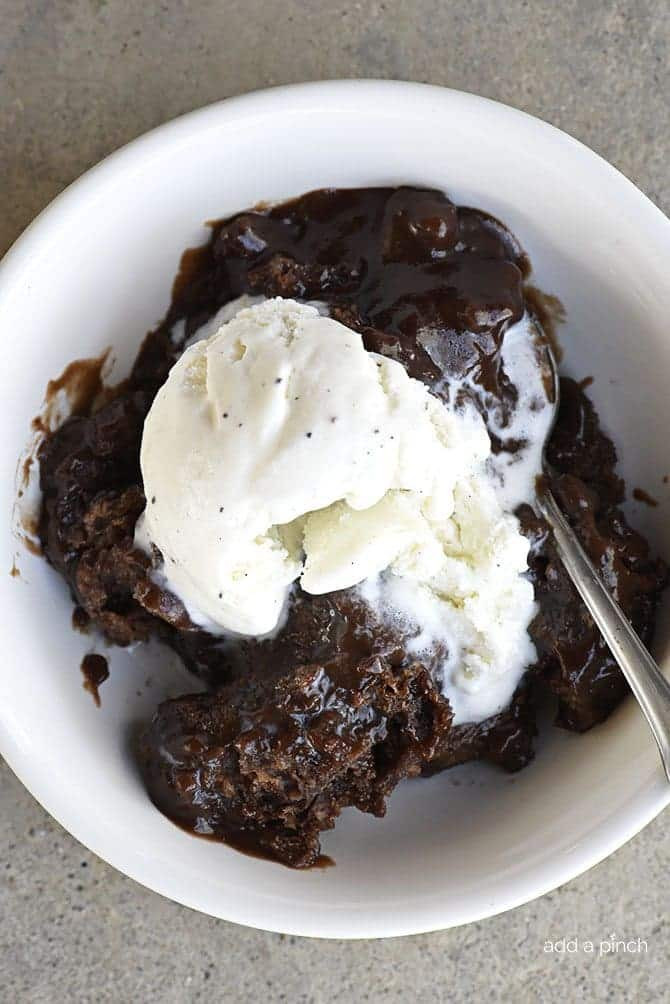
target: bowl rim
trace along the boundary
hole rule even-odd
[[[186,142],[192,131],[220,125],[222,118],[242,121],[261,111],[281,112],[290,102],[292,109],[312,107],[327,95],[331,102],[387,101],[393,92],[415,97],[417,105],[426,102],[444,106],[450,102],[490,111],[513,119],[538,133],[544,143],[567,150],[582,164],[589,162],[616,188],[620,196],[634,203],[646,232],[670,253],[670,219],[622,173],[581,142],[543,120],[505,104],[467,92],[433,85],[394,80],[352,78],[293,84],[261,89],[206,105],[152,129],[113,152],[73,182],[39,213],[12,245],[0,262],[0,298],[18,282],[36,251],[47,240],[57,242],[59,224],[67,218],[70,207],[92,198],[99,185],[164,144]],[[74,837],[113,867],[153,891],[182,904],[243,925],[280,933],[323,938],[361,939],[425,933],[484,919],[521,905],[543,895],[596,865],[628,841],[670,804],[670,787],[660,782],[649,787],[629,810],[618,814],[593,830],[587,843],[546,870],[541,882],[533,872],[514,888],[474,903],[456,920],[439,921],[433,907],[414,908],[405,915],[383,916],[368,933],[349,932],[346,917],[307,917],[298,910],[285,912],[282,920],[258,918],[224,904],[216,912],[201,903],[196,895],[175,895],[162,889],[119,853],[98,849],[79,825],[71,828],[67,820],[67,800],[48,788],[44,772],[3,723],[0,710],[0,753],[17,777],[39,803]]]

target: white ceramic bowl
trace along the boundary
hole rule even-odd
[[[516,110],[467,94],[408,83],[348,81],[302,85],[252,94],[203,109],[158,129],[111,156],[61,195],[24,234],[0,267],[0,325],[6,350],[1,377],[1,487],[4,513],[13,507],[15,464],[48,381],[73,358],[94,355],[112,344],[122,376],[144,332],[163,315],[181,250],[206,238],[202,222],[264,200],[282,199],[316,187],[411,183],[445,188],[456,201],[490,210],[512,227],[532,257],[537,285],[561,298],[568,313],[562,337],[569,373],[595,376],[592,392],[605,424],[621,447],[622,467],[630,486],[641,485],[662,501],[656,510],[641,507],[633,515],[659,552],[670,556],[669,490],[660,480],[670,469],[670,343],[669,222],[633,185],[592,152],[559,131]],[[165,695],[191,686],[170,656],[117,652],[99,711],[83,688],[78,666],[88,641],[70,628],[71,604],[62,580],[40,559],[19,553],[20,578],[2,577],[3,655],[0,682],[0,750],[23,782],[48,811],[93,851],[139,882],[173,899],[221,918],[276,931],[313,936],[372,937],[420,932],[469,922],[514,906],[558,886],[612,852],[654,817],[670,799],[647,728],[630,700],[603,726],[581,737],[546,729],[534,764],[514,778],[478,765],[401,786],[382,821],[349,810],[322,843],[336,868],[298,873],[186,835],[163,818],[147,799],[129,751],[128,732]],[[18,546],[7,524],[2,531],[2,562],[8,571]],[[668,652],[668,618],[661,613],[656,652],[661,660]]]

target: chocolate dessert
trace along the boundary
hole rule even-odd
[[[320,190],[271,208],[245,212],[213,225],[209,243],[184,255],[166,318],[143,342],[128,380],[110,397],[46,436],[39,454],[43,500],[39,532],[46,557],[66,579],[76,603],[111,642],[123,645],[155,636],[174,649],[208,691],[162,703],[141,742],[140,756],[150,796],[161,811],[184,827],[301,868],[318,862],[320,832],[331,827],[344,805],[382,816],[387,795],[402,778],[433,773],[466,761],[482,758],[514,772],[532,759],[536,703],[548,690],[557,700],[556,724],[580,732],[604,720],[627,693],[627,684],[557,557],[547,526],[526,501],[516,509],[521,529],[530,541],[528,570],[538,609],[528,629],[537,652],[508,705],[483,721],[456,721],[441,680],[438,654],[417,660],[403,631],[375,615],[352,589],[315,595],[293,586],[283,626],[270,638],[241,637],[204,630],[155,572],[164,557],[136,547],[135,525],[151,498],[145,498],[139,459],[144,423],[155,396],[189,341],[224,305],[244,294],[321,302],[332,317],[361,334],[367,350],[395,359],[451,408],[467,397],[485,419],[494,455],[515,457],[528,446],[522,438],[507,434],[520,393],[504,366],[504,345],[510,329],[526,315],[537,316],[525,286],[531,267],[517,240],[499,221],[479,210],[456,206],[439,190],[374,188],[354,190]],[[658,599],[668,572],[622,515],[624,486],[616,471],[616,453],[582,387],[567,377],[561,383],[561,407],[547,453],[556,474],[552,488],[607,585],[646,644],[651,641]]]

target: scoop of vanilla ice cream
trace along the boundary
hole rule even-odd
[[[223,323],[212,333],[213,324],[184,352],[155,399],[145,423],[140,459],[148,505],[135,533],[139,545],[158,547],[163,557],[161,582],[182,600],[193,621],[211,629],[259,636],[276,629],[292,582],[299,579],[303,590],[319,594],[358,585],[361,596],[382,618],[398,620],[413,655],[435,665],[435,651],[442,653],[441,681],[459,721],[479,720],[506,706],[534,650],[526,629],[535,611],[532,586],[526,579],[528,542],[520,533],[517,519],[502,508],[490,470],[490,441],[483,421],[474,408],[449,409],[394,360],[365,351],[361,336],[312,306],[278,298],[218,315]]]
[[[383,569],[405,544],[414,524],[426,517],[447,520],[452,512],[454,486],[465,471],[488,454],[488,440],[482,422],[461,422],[395,361],[366,352],[360,335],[309,306],[277,298],[243,310],[214,335],[189,347],[175,365],[154,401],[144,427],[141,458],[147,505],[141,533],[162,552],[167,582],[195,619],[245,634],[263,634],[276,627],[289,584],[302,573],[302,544],[305,552],[303,586],[314,593],[343,588]],[[412,492],[414,505],[384,496],[389,493]],[[355,512],[366,512],[361,521],[351,521]],[[347,524],[346,541],[337,539]],[[418,501],[421,515],[412,515]]]

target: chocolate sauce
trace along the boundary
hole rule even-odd
[[[565,309],[559,298],[554,295],[546,293],[530,283],[526,282],[524,292],[526,304],[536,317],[545,335],[550,342],[555,359],[560,362],[563,356],[563,350],[560,343],[558,332],[566,317]],[[586,377],[586,387],[592,381],[593,377]]]
[[[454,726],[433,665],[415,666],[407,656],[405,639],[374,620],[349,591],[314,598],[294,588],[285,626],[272,641],[220,639],[195,628],[177,600],[150,580],[151,560],[133,548],[134,525],[145,504],[138,465],[143,418],[188,338],[224,304],[243,293],[326,301],[332,316],[361,332],[366,346],[400,361],[409,372],[446,400],[451,378],[467,376],[466,391],[487,421],[488,408],[510,414],[518,395],[502,364],[501,350],[508,329],[528,311],[553,339],[562,315],[561,303],[528,285],[529,262],[515,237],[497,220],[481,210],[455,206],[442,192],[404,187],[317,191],[280,205],[251,210],[214,224],[208,244],[184,253],[166,319],[144,340],[128,382],[109,401],[99,396],[46,438],[39,454],[44,501],[39,532],[48,559],[65,576],[78,603],[110,640],[123,644],[157,635],[174,648],[212,691],[163,704],[142,742],[141,757],[150,795],[162,811],[181,825],[302,868],[319,860],[318,834],[333,825],[342,805],[382,814],[386,796],[401,777],[432,772],[479,757],[513,771],[525,766],[533,756],[536,691],[549,691],[556,697],[558,725],[581,731],[606,718],[628,690],[625,681],[559,561],[546,525],[526,504],[517,513],[531,544],[530,572],[539,612],[530,629],[538,654],[508,708],[486,721]],[[575,530],[644,641],[651,640],[658,597],[668,578],[665,564],[650,557],[646,541],[629,527],[620,508],[624,493],[613,445],[603,432],[583,386],[565,378],[561,384],[561,406],[547,454],[557,476],[551,485]],[[492,438],[493,448],[514,452],[521,444]]]
[[[256,834],[252,831],[241,830],[236,832],[231,828],[224,832],[207,832],[208,824],[204,821],[200,825],[182,821],[165,813],[175,826],[192,836],[200,839],[217,843],[223,843],[246,856],[262,860],[275,860],[268,853],[267,848],[260,846]],[[309,870],[330,868],[335,865],[334,858],[320,852],[309,865]]]
[[[637,501],[639,501],[651,507],[658,507],[658,501],[642,488],[635,487],[632,492],[632,496]]]
[[[84,689],[88,691],[92,695],[97,707],[101,707],[101,701],[99,692],[99,688],[109,676],[109,671],[107,659],[103,656],[93,653],[85,655],[81,664],[81,671],[84,677]]]

